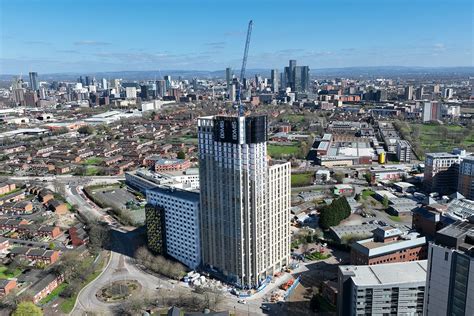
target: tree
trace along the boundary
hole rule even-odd
[[[94,131],[92,127],[88,125],[83,125],[85,126],[81,126],[78,130],[78,133],[85,135],[91,135]]]
[[[107,245],[109,241],[110,235],[110,230],[108,226],[95,222],[90,222],[87,227],[89,235],[89,248],[91,252],[96,253]]]
[[[342,183],[344,178],[345,178],[344,174],[339,172],[335,172],[337,173],[334,173],[334,177],[337,182],[338,183]]]
[[[320,211],[319,225],[324,229],[327,229],[332,226],[336,226],[344,219],[350,216],[351,212],[351,209],[345,197],[341,197],[335,200],[329,205],[324,206]]]
[[[364,178],[367,182],[369,184],[373,183],[372,182],[372,176],[370,172],[368,172],[364,174]]]
[[[185,153],[183,151],[179,151],[177,154],[177,158],[180,159],[185,159],[186,157]]]
[[[56,247],[55,243],[54,242],[50,242],[48,246],[48,247],[50,250],[54,250]]]
[[[13,313],[12,312],[12,316],[42,316],[43,314],[42,310],[33,303],[33,302],[24,301],[20,303],[19,303],[17,307]]]
[[[383,196],[382,205],[385,207],[383,208],[388,208],[389,206],[389,200],[387,196],[385,195]]]

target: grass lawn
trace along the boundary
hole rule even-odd
[[[97,165],[103,162],[103,159],[99,157],[91,157],[82,162],[82,164],[87,165]]]
[[[82,285],[81,289],[98,277],[98,276],[102,271],[108,260],[107,256],[101,259],[96,268],[94,272],[88,276],[84,283]],[[62,312],[66,314],[70,313],[74,307],[77,297],[78,292],[76,294],[62,302],[59,307]],[[94,259],[90,257],[91,258],[86,258],[82,264],[85,265],[91,265]]]
[[[320,253],[319,251],[315,251],[305,256],[305,258],[312,261],[317,260],[323,260],[327,259],[331,257],[331,255],[329,254]]]
[[[300,151],[300,147],[298,142],[294,142],[290,145],[282,145],[268,144],[267,147],[267,153],[273,158],[280,158],[284,156],[298,155]]]
[[[18,188],[17,188],[7,193],[1,194],[0,193],[0,197],[3,197],[11,194],[16,193],[25,189],[22,188],[20,187]]]
[[[426,124],[400,122],[402,135],[411,137],[413,142],[418,142],[422,153],[447,151],[449,152],[454,148],[461,148],[469,150],[474,150],[474,131],[466,127],[457,125],[448,125]],[[416,129],[420,132],[417,134],[413,133]]]
[[[49,294],[44,298],[40,301],[40,304],[46,304],[57,298],[59,295],[68,285],[66,282],[64,282],[61,284]]]
[[[93,176],[98,174],[99,172],[99,168],[96,167],[91,165],[88,165],[86,169],[86,176]]]
[[[22,270],[17,268],[18,269],[15,269],[14,273],[7,273],[8,267],[2,265],[1,267],[0,265],[0,279],[6,279],[13,278],[21,274]]]
[[[306,172],[308,173],[291,174],[291,186],[294,187],[304,186],[311,185],[313,181],[313,177],[314,173],[312,172]]]
[[[390,215],[389,218],[394,221],[399,222],[401,222],[402,221],[400,217],[398,216],[396,216]]]

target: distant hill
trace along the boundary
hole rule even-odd
[[[416,78],[431,77],[454,78],[464,78],[470,76],[474,76],[474,67],[415,67],[393,66],[385,66],[381,67],[357,67],[335,68],[321,68],[311,69],[310,73],[313,78],[356,77],[366,78],[377,77],[394,78],[398,77],[403,78]],[[63,80],[74,81],[80,76],[88,75],[97,79],[104,78],[110,79],[117,78],[121,78],[127,80],[147,80],[160,79],[165,75],[170,75],[174,78],[181,77],[185,79],[190,79],[196,77],[201,79],[208,78],[225,78],[225,69],[216,71],[194,70],[166,70],[132,71],[96,72],[80,73],[76,72],[64,73],[39,74],[41,80],[51,81],[52,80]],[[258,74],[266,77],[270,77],[270,69],[248,69],[246,72],[247,77],[252,77]],[[0,80],[7,81],[11,80],[16,75],[8,74],[0,74]],[[235,75],[239,75],[240,69],[234,69]],[[27,75],[22,76],[27,80]]]

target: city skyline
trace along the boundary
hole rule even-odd
[[[188,69],[214,71],[227,67],[238,68],[240,63],[246,23],[253,18],[255,26],[249,54],[248,68],[282,68],[289,59],[297,59],[300,64],[315,68],[359,67],[368,66],[411,66],[434,67],[473,66],[472,3],[462,0],[448,2],[438,1],[393,1],[382,3],[370,0],[354,3],[347,1],[340,3],[318,3],[307,1],[298,1],[290,6],[282,1],[243,2],[236,7],[210,0],[197,3],[190,1],[165,2],[123,1],[118,6],[109,1],[94,2],[84,1],[72,10],[57,1],[1,1],[1,27],[0,74],[15,74],[35,71],[43,73]],[[22,19],[16,19],[15,12],[22,12]],[[291,8],[295,12],[292,19]]]

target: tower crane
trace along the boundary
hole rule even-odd
[[[236,105],[238,108],[239,116],[244,116],[244,111],[241,98],[241,91],[243,87],[243,82],[245,75],[247,59],[252,29],[253,25],[253,22],[254,21],[250,20],[248,26],[248,27],[245,46],[244,53],[242,61],[242,65],[240,75],[240,79],[238,85],[238,90],[236,96]]]

